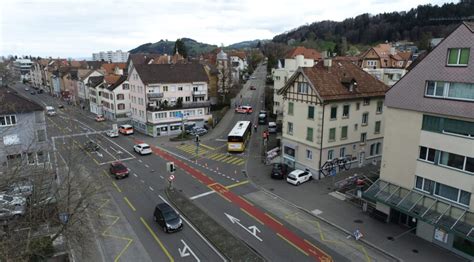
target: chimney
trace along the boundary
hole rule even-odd
[[[329,68],[327,69],[331,68],[332,64],[332,59],[330,58],[325,58],[324,61],[324,67]]]

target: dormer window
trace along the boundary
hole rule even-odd
[[[448,54],[447,65],[450,66],[466,66],[468,65],[470,48],[449,48],[448,50]]]

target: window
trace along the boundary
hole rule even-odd
[[[469,59],[469,48],[452,48],[448,49],[448,58],[447,65],[450,66],[467,66]]]
[[[340,150],[339,158],[340,157],[341,158],[345,157],[345,147],[341,147]]]
[[[437,81],[427,81],[425,95],[431,97],[446,98],[460,100],[474,100],[474,84],[468,83],[443,82]]]
[[[369,113],[367,112],[365,113],[363,113],[362,118],[362,124],[360,125],[364,126],[368,125],[368,119]]]
[[[429,162],[434,163],[435,159],[436,150],[434,149],[421,146],[420,147],[419,158],[420,160],[424,160]]]
[[[375,143],[371,145],[370,148],[370,154],[368,155],[373,156],[375,153],[376,144]]]
[[[367,62],[367,66],[373,67],[371,66],[377,66],[377,61],[375,60],[368,60]]]
[[[129,90],[130,89],[129,84],[123,84],[122,86],[123,90]]]
[[[329,142],[334,141],[335,141],[336,135],[336,128],[330,128],[329,131]]]
[[[457,202],[458,200],[459,190],[453,187],[445,185],[440,183],[436,183],[435,185],[435,189],[434,194],[441,197]]]
[[[178,91],[183,91],[183,87],[181,85],[179,88],[178,86]]]
[[[360,108],[360,104],[358,101],[356,104],[356,110],[359,110]]]
[[[341,129],[341,140],[343,140],[347,139],[348,126],[343,126]]]
[[[186,96],[185,99],[186,102],[190,102],[190,96]]]
[[[294,111],[294,104],[293,102],[289,102],[288,105],[288,115],[293,115]]]
[[[287,132],[289,135],[293,135],[293,124],[292,122],[288,122],[287,131]]]
[[[334,155],[334,151],[332,150],[328,150],[328,160],[332,160],[334,156],[332,155]]]
[[[466,159],[465,170],[469,172],[474,173],[474,158],[466,157]]]
[[[357,131],[358,129],[358,124],[354,124],[354,130]]]
[[[308,93],[308,84],[305,82],[298,82],[297,88],[297,92],[299,93],[306,94]]]
[[[380,155],[381,153],[381,143],[380,142],[376,144],[376,148],[375,153],[376,155]]]
[[[376,112],[377,114],[381,114],[383,111],[383,101],[378,101],[377,103]]]
[[[347,118],[349,117],[350,105],[344,105],[343,107],[343,111],[342,116],[343,118]]]
[[[308,119],[314,119],[314,106],[308,106]]]
[[[370,98],[364,98],[363,103],[364,107],[365,106],[370,104]]]
[[[464,156],[446,152],[441,152],[441,155],[439,160],[439,164],[463,170],[465,157]]]
[[[431,180],[418,176],[416,176],[415,184],[415,188],[428,193],[432,194],[434,190],[434,188],[435,182]]]
[[[375,128],[374,132],[375,134],[379,134],[381,129],[381,121],[376,121],[375,124]]]
[[[330,118],[330,120],[334,120],[337,119],[337,106],[333,106],[335,107],[331,107]]]
[[[17,121],[16,116],[14,115],[7,115],[3,116],[0,116],[0,126],[11,126],[16,125]]]
[[[196,91],[198,91],[198,87],[196,86],[194,86],[193,89],[194,93]]]
[[[306,139],[307,141],[311,141],[312,143],[313,139],[313,128],[307,127],[307,134]]]
[[[365,133],[361,133],[361,137],[360,141],[361,143],[365,143],[367,138],[367,134]]]
[[[41,164],[47,162],[44,154],[42,151],[38,151],[36,155],[37,155],[37,159],[39,164]]]
[[[42,142],[46,141],[46,131],[43,129],[39,130],[37,130],[37,138],[38,142]]]
[[[125,98],[124,94],[117,94],[117,100],[124,100]]]
[[[32,153],[27,153],[27,158],[28,164],[33,165],[35,164],[35,155]]]
[[[307,149],[306,152],[306,158],[310,160],[312,160],[312,151]]]
[[[124,110],[125,108],[125,104],[121,103],[117,105],[117,109],[120,110]]]
[[[466,121],[451,119],[433,116],[425,115],[423,117],[422,130],[435,132],[442,133],[449,133],[464,136],[470,137],[474,137],[474,122],[470,122]]]
[[[168,90],[168,86],[164,86],[162,87],[163,91],[163,92],[167,92]]]

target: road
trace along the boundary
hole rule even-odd
[[[59,110],[58,116],[48,118],[48,132],[57,148],[59,158],[66,150],[75,150],[79,154],[84,154],[81,145],[91,138],[100,145],[99,153],[86,153],[89,160],[84,162],[84,166],[97,174],[97,179],[101,179],[110,185],[110,196],[132,230],[131,237],[123,237],[130,240],[125,247],[107,255],[115,260],[135,257],[133,252],[129,252],[135,245],[143,247],[149,259],[160,261],[170,260],[191,261],[216,261],[223,260],[222,256],[187,222],[183,231],[173,234],[164,234],[152,219],[152,213],[155,205],[159,202],[166,201],[164,191],[168,181],[165,166],[167,161],[174,161],[178,166],[174,186],[190,198],[214,219],[253,248],[267,260],[276,261],[332,261],[348,261],[335,251],[319,243],[315,245],[309,236],[284,221],[279,221],[268,212],[248,201],[244,196],[257,190],[247,179],[241,170],[246,168],[246,158],[259,156],[259,133],[253,135],[251,148],[243,155],[228,155],[225,151],[225,140],[228,133],[237,120],[250,120],[257,123],[257,112],[262,108],[264,91],[265,67],[259,67],[254,74],[255,78],[248,81],[238,99],[238,104],[252,104],[255,113],[250,115],[236,114],[226,123],[222,119],[221,128],[203,137],[199,156],[192,155],[192,143],[174,144],[161,143],[154,139],[138,134],[110,139],[102,133],[110,127],[110,122],[97,123],[93,120],[93,116],[77,108],[66,105],[64,110]],[[106,173],[109,162],[123,160],[131,170],[130,178],[115,181]],[[139,156],[131,151],[133,144],[144,141],[152,145],[154,154],[147,156]],[[46,94],[32,96],[19,85],[17,89],[21,92],[44,105],[57,106],[58,101]],[[249,85],[254,85],[257,90],[250,90]]]

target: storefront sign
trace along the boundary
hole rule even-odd
[[[437,228],[435,229],[434,238],[437,240],[444,243],[447,243],[448,233],[444,230],[440,228]]]

